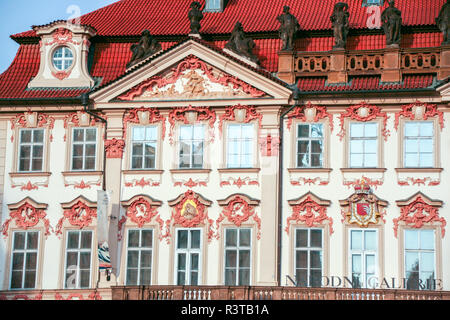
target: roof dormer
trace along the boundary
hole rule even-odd
[[[50,24],[42,26],[34,26],[33,28],[37,35],[41,38],[40,45],[40,65],[38,73],[35,78],[30,81],[28,88],[56,87],[61,88],[78,88],[91,87],[94,85],[94,81],[89,74],[88,69],[88,55],[90,44],[89,39],[96,34],[96,30],[89,26],[85,25],[79,25],[64,21],[57,21]]]

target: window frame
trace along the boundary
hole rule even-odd
[[[198,275],[196,287],[202,285],[203,277],[203,228],[175,228],[174,254],[174,274],[173,272],[174,280],[174,284],[178,286],[178,277],[179,267],[178,269],[179,261],[179,253],[186,253],[186,261],[185,278],[185,282],[182,286],[191,286],[191,278],[190,276],[192,271],[190,266],[191,258],[191,253],[198,253],[199,257],[198,262]],[[179,231],[188,231],[188,237],[187,241],[189,247],[191,244],[191,231],[200,231],[200,241],[199,248],[192,249],[192,248],[178,249]],[[186,277],[187,274],[190,277]]]
[[[160,141],[159,132],[159,124],[151,124],[149,125],[136,125],[130,126],[130,139],[129,143],[130,147],[129,158],[128,156],[130,170],[137,171],[156,170],[159,166],[159,160],[158,162],[159,154],[159,139]],[[156,132],[156,140],[139,140],[139,142],[135,142],[133,135],[133,133],[136,128],[145,128],[146,131],[149,128],[154,128]],[[148,168],[144,167],[145,161],[145,143],[154,143],[155,145],[154,168]],[[140,143],[143,145],[142,162],[142,168],[133,168],[134,148],[134,143]]]
[[[223,0],[206,0],[204,10],[202,11],[207,12],[220,12],[223,10],[222,3]],[[218,5],[218,8],[217,6],[215,7],[211,6],[211,3],[215,1]]]
[[[253,271],[253,228],[250,226],[244,226],[240,227],[232,226],[225,226],[223,230],[223,284],[226,286],[248,286],[252,285]],[[241,249],[244,250],[248,250],[250,253],[248,271],[249,269],[249,284],[239,284],[240,267],[239,264],[239,253]],[[236,260],[236,267],[234,268],[236,271],[235,284],[226,284],[227,258],[226,253],[229,250],[237,251]],[[233,247],[227,247],[226,240],[227,242],[227,230],[237,230],[237,239],[236,241],[237,245]],[[249,230],[250,234],[250,245],[247,247],[240,247],[240,230]]]
[[[41,266],[40,267],[41,261],[40,257],[41,247],[41,235],[42,233],[40,229],[32,229],[24,230],[20,229],[16,229],[11,231],[11,252],[9,264],[9,279],[8,286],[9,290],[13,291],[30,290],[34,290],[38,289]],[[26,258],[23,262],[22,273],[22,283],[21,288],[12,288],[12,276],[14,260],[14,253],[18,251],[24,253],[24,256],[31,251],[36,253],[36,259],[35,282],[33,288],[24,288],[25,277],[26,263]],[[24,249],[14,250],[14,241],[16,233],[25,233],[26,235],[24,242],[27,246],[28,234],[31,233],[37,233],[37,248],[32,250]]]
[[[178,127],[178,134],[177,157],[177,169],[182,170],[196,170],[205,169],[206,167],[206,127],[203,123],[197,123],[195,124],[180,124]],[[182,141],[186,141],[190,141],[190,151],[189,158],[190,162],[189,167],[181,167],[181,145]],[[194,157],[193,150],[193,144],[198,141],[202,141],[202,167],[193,167],[193,158]],[[183,140],[181,139],[181,135],[182,127],[192,127],[192,133],[193,139],[189,139]],[[202,140],[198,139],[195,139],[194,133],[195,131],[195,127],[202,127],[203,136]]]
[[[154,228],[127,228],[126,232],[127,238],[125,246],[126,250],[124,280],[124,285],[130,285],[128,282],[128,253],[130,249],[129,244],[129,235],[130,231],[139,231],[139,247],[133,247],[132,250],[139,252],[138,257],[138,265],[137,269],[138,273],[137,284],[135,284],[139,286],[144,285],[153,285],[154,261],[155,256],[154,252],[155,248],[154,243],[155,245],[155,232]],[[150,267],[150,278],[149,276],[150,284],[141,284],[140,274],[141,268],[140,264],[140,260],[141,254],[143,250],[151,252]],[[147,249],[142,249],[141,243],[142,239],[142,231],[151,231],[152,235],[152,245],[150,249],[147,247],[143,247]]]
[[[258,143],[254,143],[257,139],[257,127],[254,122],[243,123],[237,122],[231,122],[226,124],[226,143],[224,143],[224,168],[229,169],[247,169],[256,168],[258,165],[258,154],[257,149]],[[230,143],[229,134],[231,126],[241,126],[239,127],[246,126],[251,126],[252,128],[253,138],[249,139],[252,143],[250,156],[251,162],[249,166],[242,166],[242,164],[239,166],[233,166],[235,167],[229,165],[229,157]],[[240,153],[239,156],[240,162],[242,159],[242,153]],[[240,151],[242,151],[242,143],[240,142]],[[243,139],[241,133],[239,140]],[[242,133],[242,128],[241,132]]]
[[[370,168],[381,168],[380,154],[381,150],[380,145],[383,143],[380,139],[380,125],[379,121],[374,121],[361,122],[353,121],[349,122],[348,126],[348,130],[347,155],[348,159],[347,160],[347,167],[354,169],[360,169],[362,170]],[[366,154],[374,154],[372,153],[365,153],[365,144],[364,142],[370,140],[376,140],[376,151],[375,155],[377,163],[375,167],[371,166],[366,166],[364,160]],[[358,137],[352,138],[352,132],[351,128],[353,124],[358,124],[363,125],[364,129],[364,137]],[[377,134],[375,139],[372,137],[365,137],[365,127],[369,124],[376,124],[376,130]],[[352,141],[363,141],[363,153],[352,153],[352,146],[351,148]],[[363,162],[362,166],[352,166],[351,162],[352,158],[352,154],[362,154],[363,158]]]
[[[295,150],[294,159],[294,168],[301,169],[321,169],[326,168],[325,164],[326,156],[325,143],[326,137],[325,126],[323,122],[300,122],[296,121],[295,124],[295,134],[294,138],[295,148],[292,150]],[[299,154],[298,145],[299,141],[309,141],[311,146],[312,141],[322,141],[322,147],[321,158],[322,166],[312,166],[311,163],[312,147],[309,148],[309,166],[299,166],[298,159]],[[322,137],[316,138],[311,137],[311,125],[318,125],[322,126]],[[299,127],[303,125],[309,127],[309,138],[301,138],[297,135],[299,135]]]
[[[402,144],[402,168],[435,168],[436,150],[436,142],[435,144],[436,136],[435,131],[436,129],[433,121],[405,121],[402,127],[402,137],[403,135]],[[424,137],[420,135],[420,124],[418,129],[419,135],[414,137],[406,137],[406,129],[407,125],[412,123],[417,124],[424,123],[428,123],[432,124],[432,135]],[[432,145],[433,147],[431,152],[433,165],[431,166],[421,166],[420,159],[421,152],[420,151],[420,140],[428,140],[431,138],[432,140]],[[414,154],[418,157],[418,166],[406,166],[406,154],[407,156],[406,148],[406,144],[408,140],[416,140],[418,144],[418,152]],[[425,154],[429,154],[429,152],[424,152]]]
[[[68,72],[68,70],[72,69],[72,68],[75,63],[75,54],[73,49],[66,45],[62,45],[55,47],[52,51],[50,58],[52,67],[59,72]],[[64,66],[66,61],[71,61],[70,65],[66,68],[61,69],[57,67],[55,61],[61,61],[63,68]],[[61,49],[62,49],[62,57],[55,58],[55,56],[56,52]],[[71,54],[72,56],[71,59],[67,59],[66,54],[67,49]]]
[[[69,159],[68,163],[69,167],[69,172],[95,172],[99,167],[98,163],[100,159],[99,152],[102,146],[99,145],[99,137],[101,133],[99,126],[71,126],[70,129],[70,143],[68,143],[69,151]],[[86,130],[91,129],[96,129],[95,147],[95,151],[94,168],[92,169],[85,169],[86,151],[85,153],[86,145]],[[83,163],[83,169],[73,169],[74,151],[74,144],[83,145],[83,157],[82,155]],[[80,130],[81,128],[84,132],[84,142],[80,143],[74,141],[74,130]]]
[[[296,282],[298,287],[301,287],[297,278],[297,268],[297,260],[296,258],[298,250],[307,251],[307,284],[306,288],[315,288],[311,286],[310,279],[310,252],[313,251],[318,251],[317,248],[319,247],[310,247],[310,236],[311,230],[320,230],[321,234],[321,246],[320,250],[321,264],[321,271],[320,284],[319,288],[322,287],[322,279],[325,273],[325,256],[326,242],[325,236],[326,228],[314,227],[297,226],[299,225],[293,227],[293,272],[294,278]],[[297,235],[297,230],[307,230],[308,238],[308,247],[297,247],[296,243]]]
[[[94,246],[94,240],[95,234],[93,229],[83,229],[67,228],[64,233],[65,237],[64,242],[64,255],[63,253],[64,265],[63,263],[64,268],[62,274],[62,288],[70,290],[77,289],[88,289],[92,287],[95,275],[93,271],[96,267],[94,257],[98,257],[97,256],[96,246]],[[85,288],[80,287],[80,280],[81,282],[79,265],[80,259],[80,254],[82,251],[85,252],[89,249],[80,249],[81,248],[73,249],[68,249],[69,233],[72,232],[78,232],[79,236],[78,247],[81,243],[81,233],[86,232],[91,232],[91,247],[89,250],[90,254],[89,280],[89,286]],[[67,273],[67,258],[69,252],[77,252],[77,272],[76,279],[77,279],[75,288],[68,288],[66,279]]]
[[[369,279],[373,277],[378,280],[380,272],[378,262],[379,264],[379,249],[380,245],[379,240],[379,232],[378,228],[348,228],[348,261],[349,271],[348,269],[349,279],[353,280],[353,270],[352,257],[355,253],[361,255],[361,262],[362,264],[361,277],[364,281],[359,288],[366,288],[371,289],[369,285]],[[359,250],[352,249],[352,231],[358,231],[362,232],[362,242],[364,245],[364,234],[368,231],[375,232],[376,250],[357,249]],[[374,255],[374,259],[375,269],[374,275],[367,279],[366,255]]]
[[[47,159],[46,150],[47,149],[46,144],[47,132],[46,128],[40,127],[35,128],[19,128],[18,131],[17,156],[17,160],[15,163],[17,169],[16,172],[21,173],[42,173],[45,171]],[[30,146],[32,150],[31,153],[34,154],[34,145],[42,146],[42,166],[40,170],[32,170],[33,156],[33,155],[29,158],[30,162],[29,161],[28,169],[32,169],[30,170],[20,170],[21,164],[20,166],[21,158],[21,146],[23,145]],[[28,143],[22,143],[22,131],[32,131],[31,140],[33,140],[35,131],[42,131],[43,135],[42,143],[36,143],[32,141]]]

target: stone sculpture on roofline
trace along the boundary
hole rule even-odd
[[[330,19],[332,23],[334,36],[335,40],[335,44],[332,49],[345,49],[345,47],[349,30],[349,14],[348,10],[349,8],[347,3],[339,2],[335,4],[332,16],[331,15]]]
[[[390,47],[398,47],[400,43],[401,39],[401,28],[402,22],[401,11],[395,7],[395,1],[389,1],[389,6],[383,11],[381,16],[382,26],[384,30],[386,37],[386,45]]]
[[[129,68],[141,61],[154,54],[158,52],[162,49],[161,44],[157,40],[153,38],[148,30],[144,30],[141,35],[141,37],[138,43],[131,46],[131,50],[133,53],[129,63],[127,64],[127,68]]]
[[[280,22],[281,26],[279,30],[281,41],[282,39],[282,47],[281,51],[290,51],[294,50],[294,43],[296,36],[296,34],[300,27],[298,21],[295,16],[290,13],[290,6],[284,6],[283,10],[283,14],[277,17],[277,20]]]
[[[438,16],[436,19],[436,22],[439,28],[443,34],[443,40],[442,45],[449,45],[450,43],[450,0],[446,0],[448,1],[442,6]]]
[[[237,54],[238,55],[243,57],[258,65],[259,61],[257,57],[253,52],[255,45],[254,41],[250,38],[245,36],[241,22],[237,22],[233,30],[230,38],[228,42],[226,43],[225,48]]]
[[[192,2],[190,7],[191,9],[188,14],[188,17],[190,21],[190,29],[191,27],[190,35],[200,37],[200,32],[199,32],[201,27],[200,22],[204,17],[200,9],[202,5],[197,1],[193,1],[195,2]]]

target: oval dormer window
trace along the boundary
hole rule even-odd
[[[59,71],[64,71],[68,69],[72,66],[74,58],[73,52],[70,48],[63,46],[65,47],[60,47],[55,50],[53,54],[53,64],[55,68]]]

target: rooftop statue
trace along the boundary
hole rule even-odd
[[[239,22],[237,22],[232,32],[230,40],[226,43],[225,48],[230,50],[237,54],[246,58],[257,64],[259,63],[257,56],[253,54],[253,49],[255,45],[254,41],[250,38],[246,37],[244,33],[242,24]]]
[[[154,54],[162,49],[160,44],[157,40],[153,38],[148,30],[144,30],[141,35],[141,39],[139,40],[138,44],[134,44],[131,46],[131,50],[133,53],[129,63],[127,64],[127,68],[129,68],[133,65],[137,63]]]
[[[294,43],[297,31],[299,30],[299,25],[298,21],[295,16],[290,13],[290,6],[284,6],[283,10],[283,14],[277,17],[277,19],[281,25],[280,30],[279,28],[280,37],[283,43],[281,51],[292,51],[294,48]]]
[[[450,35],[450,0],[447,0],[447,1],[442,7],[437,18],[436,17],[436,22],[439,28],[443,33],[443,40],[442,44],[445,45],[450,44],[449,33]]]
[[[389,6],[383,11],[381,16],[382,26],[386,35],[386,46],[397,46],[400,44],[401,36],[401,28],[402,22],[401,11],[395,7],[395,1],[389,1]]]
[[[190,27],[191,29],[190,34],[199,34],[199,31],[201,27],[200,22],[203,18],[204,17],[200,9],[201,5],[199,2],[195,1],[191,3],[191,9],[189,12],[188,17],[190,21]]]
[[[335,4],[332,16],[330,18],[332,23],[335,41],[335,46],[334,44],[333,49],[345,49],[345,47],[349,30],[349,20],[348,3],[339,2]]]

